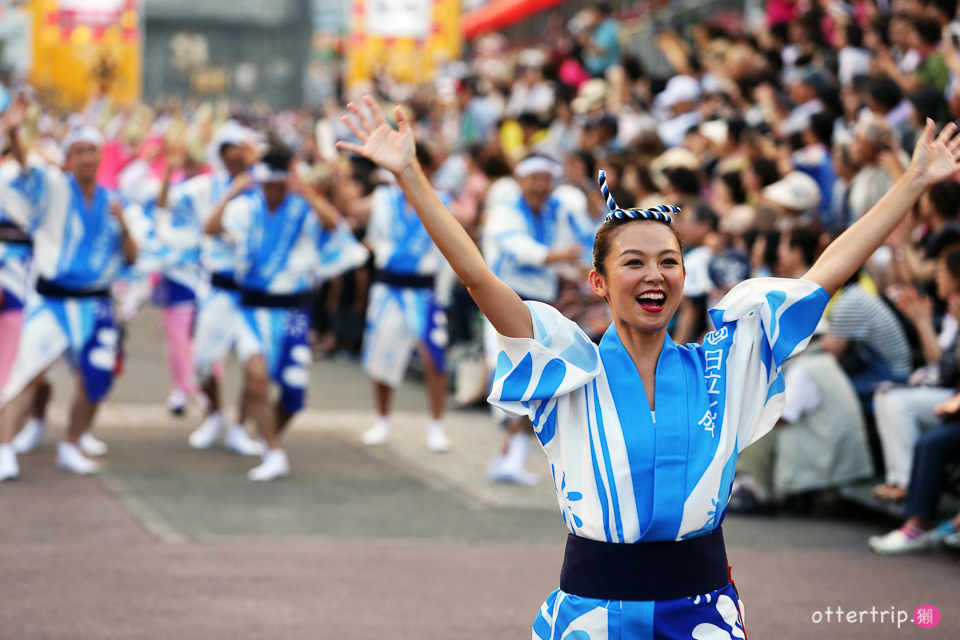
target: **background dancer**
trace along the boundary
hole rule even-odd
[[[76,387],[67,433],[57,450],[57,465],[67,471],[82,474],[96,473],[98,465],[83,454],[78,442],[89,430],[99,404],[105,398],[112,383],[119,339],[108,288],[124,264],[132,264],[137,258],[137,246],[130,233],[125,217],[134,213],[96,182],[103,136],[93,127],[83,127],[68,134],[63,143],[66,173],[51,165],[29,165],[18,136],[23,111],[7,120],[12,153],[22,167],[23,177],[15,183],[17,195],[27,203],[17,209],[29,212],[31,219],[18,221],[26,227],[37,221],[34,233],[38,296],[28,305],[15,364],[3,392],[4,405],[0,417],[0,481],[19,477],[19,468],[11,440],[28,414],[34,392],[42,384],[45,373],[64,354],[75,372]]]
[[[372,379],[378,420],[363,436],[363,442],[369,446],[384,445],[390,438],[390,409],[393,392],[401,383],[411,356],[416,349],[425,367],[425,383],[431,420],[427,428],[426,445],[433,452],[448,452],[450,444],[442,422],[447,392],[447,378],[444,365],[444,356],[448,335],[445,312],[436,300],[436,276],[446,263],[398,186],[381,186],[375,191],[366,240],[374,253],[377,273],[370,291],[362,362],[364,370]],[[429,176],[435,167],[432,155],[422,145],[417,148],[418,160]]]
[[[207,449],[223,434],[225,448],[238,454],[253,456],[263,454],[263,444],[250,437],[244,425],[245,417],[240,407],[235,422],[229,425],[223,410],[220,385],[222,360],[235,347],[239,313],[239,296],[235,274],[236,248],[227,237],[204,234],[204,227],[215,214],[222,211],[231,200],[252,190],[252,181],[249,177],[249,157],[251,151],[246,144],[253,134],[234,123],[228,123],[217,134],[214,142],[223,169],[195,177],[173,188],[166,208],[157,212],[158,236],[169,246],[182,250],[199,249],[203,276],[209,283],[200,295],[193,330],[193,364],[206,400],[206,417],[202,424],[191,433],[188,440],[191,448]]]
[[[298,177],[289,171],[292,155],[286,148],[274,148],[265,155],[252,176],[263,185],[259,191],[230,202],[222,212],[217,210],[207,224],[206,231],[213,235],[226,234],[237,246],[238,281],[241,291],[241,316],[237,349],[244,371],[243,411],[254,420],[267,447],[262,463],[247,474],[251,481],[269,481],[290,474],[289,458],[281,445],[281,435],[294,415],[303,408],[312,354],[307,342],[309,326],[309,293],[318,276],[328,277],[363,263],[370,254],[357,241],[338,213],[330,204],[301,183]],[[280,395],[275,403],[270,403],[269,390],[271,380],[280,387]]]

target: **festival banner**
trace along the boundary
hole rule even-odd
[[[438,66],[445,62],[459,59],[461,46],[460,25],[460,0],[353,0],[350,19],[350,32],[345,49],[347,86],[369,81],[377,75],[387,75],[397,82],[419,84],[430,82]]]
[[[95,95],[105,95],[119,103],[130,104],[140,100],[142,88],[142,45],[139,0],[29,0],[30,11],[33,23],[33,51],[30,78],[34,86],[42,96],[63,106],[80,107]]]

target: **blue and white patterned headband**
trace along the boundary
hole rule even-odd
[[[607,184],[605,170],[600,169],[598,181],[601,192],[606,201],[610,211],[605,218],[605,222],[613,220],[619,220],[638,219],[658,221],[668,225],[672,224],[673,219],[669,214],[678,214],[682,210],[678,207],[671,205],[659,205],[650,209],[621,209],[617,204],[611,194]]]

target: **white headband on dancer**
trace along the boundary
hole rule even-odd
[[[289,176],[289,171],[273,169],[264,163],[260,163],[255,165],[252,171],[252,178],[257,182],[263,183],[268,182],[286,182]]]
[[[71,148],[74,144],[83,143],[88,143],[93,145],[98,148],[102,147],[104,142],[104,138],[101,132],[93,126],[86,125],[74,129],[67,134],[62,143],[62,150],[64,154],[69,154]]]
[[[671,205],[659,205],[650,209],[620,209],[609,191],[604,170],[600,170],[598,180],[601,192],[606,201],[610,211],[605,218],[605,222],[613,220],[643,219],[661,222],[668,225],[672,224],[673,219],[669,214],[678,214],[682,210],[678,207]]]
[[[531,156],[519,162],[515,167],[514,174],[517,179],[522,179],[534,173],[547,173],[555,180],[562,178],[562,169],[555,161],[543,156]]]

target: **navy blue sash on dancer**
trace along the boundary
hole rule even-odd
[[[383,283],[389,286],[401,288],[426,289],[433,289],[435,284],[435,277],[431,275],[426,275],[398,273],[387,270],[378,270],[374,276],[374,281]]]
[[[592,599],[620,601],[661,601],[706,594],[721,588],[731,581],[722,531],[718,528],[709,534],[677,541],[626,543],[610,543],[569,535],[560,577],[560,589],[569,594]]]
[[[32,246],[33,242],[29,234],[16,224],[8,221],[0,222],[0,243],[24,245]]]
[[[39,277],[36,284],[36,291],[42,296],[52,298],[80,298],[103,297],[109,296],[109,289],[79,290],[61,286],[43,277]]]
[[[241,305],[246,307],[298,309],[306,307],[309,302],[309,293],[305,292],[290,294],[272,294],[260,291],[249,289],[243,289],[241,292]]]
[[[210,284],[215,288],[226,291],[237,291],[239,288],[234,274],[223,272],[216,272],[211,274],[211,279]]]

